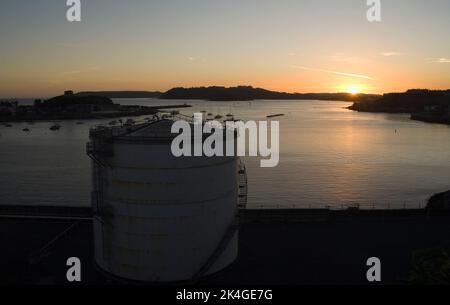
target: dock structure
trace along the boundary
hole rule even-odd
[[[395,217],[428,217],[432,214],[434,216],[445,216],[450,214],[449,210],[434,211],[431,213],[425,208],[419,209],[397,209],[389,210],[385,209],[375,210],[366,209],[357,210],[349,209],[333,210],[329,208],[322,208],[318,209],[308,208],[304,209],[300,208],[263,208],[265,209],[247,207],[243,197],[239,204],[239,223],[288,223],[311,222],[324,222],[336,220],[361,219],[387,219]],[[64,220],[72,221],[82,220],[91,221],[94,216],[94,210],[90,207],[68,207],[46,206],[30,206],[0,205],[0,218],[21,219]],[[243,188],[248,186],[242,182]]]
[[[74,207],[40,206],[29,206],[7,205],[0,205],[0,218],[21,219],[63,220],[92,220],[92,209],[89,207]]]

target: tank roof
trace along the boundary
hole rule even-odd
[[[90,130],[90,136],[94,138],[99,137],[123,140],[139,140],[166,139],[171,140],[179,134],[171,132],[172,125],[179,119],[186,119],[182,118],[158,118],[145,122],[132,125],[114,126],[99,126]],[[192,120],[187,120],[193,129],[193,120],[188,116],[187,118]],[[204,138],[210,134],[203,134]]]
[[[171,128],[175,121],[166,119],[162,119],[154,122],[141,124],[143,126],[136,125],[137,129],[123,135],[122,137],[129,138],[172,138],[177,135],[171,133]]]

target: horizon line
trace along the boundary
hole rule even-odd
[[[188,89],[197,88],[202,88],[221,87],[229,89],[229,88],[246,87],[251,87],[255,89],[261,89],[279,93],[294,94],[347,94],[352,95],[352,93],[343,91],[327,92],[317,92],[281,91],[276,90],[268,89],[261,87],[249,85],[243,85],[227,86],[219,85],[203,86],[190,86],[186,87],[180,86],[173,87],[169,89],[164,91],[156,90],[145,90],[141,89],[131,90],[126,89],[116,90],[82,90],[74,92],[74,94],[86,92],[90,92],[94,93],[99,92],[139,92],[154,93],[156,92],[165,93],[173,89],[180,88]],[[418,90],[441,91],[449,91],[450,88],[446,89],[440,89],[422,88],[416,87],[418,88],[410,88],[403,91],[391,91],[379,93],[359,92],[353,95],[380,95],[392,93],[402,93],[406,92],[410,90]],[[56,95],[41,97],[32,96],[12,97],[0,97],[0,100],[27,99],[43,99],[55,97],[62,95],[65,90],[60,95]],[[159,97],[154,97],[157,99]]]

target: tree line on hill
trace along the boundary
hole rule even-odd
[[[223,86],[212,86],[210,87],[197,87],[187,88],[179,87],[171,89],[163,93],[156,91],[111,91],[79,92],[74,95],[78,97],[87,97],[100,96],[110,98],[155,98],[172,100],[173,99],[196,99],[214,101],[247,101],[264,99],[273,100],[326,100],[355,101],[364,98],[373,98],[377,95],[363,94],[337,93],[291,93],[272,91],[260,88],[255,88],[251,86],[221,87]]]
[[[418,113],[427,111],[430,112],[447,112],[450,106],[450,90],[438,90],[416,89],[412,89],[402,93],[387,93],[377,98],[361,99],[348,108],[350,109],[363,112],[376,112],[399,113]]]

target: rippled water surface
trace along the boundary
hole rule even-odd
[[[367,208],[396,206],[419,207],[433,193],[450,189],[450,127],[443,125],[422,123],[409,120],[408,115],[357,113],[344,109],[350,103],[322,101],[269,101],[235,102],[171,101],[140,99],[116,99],[116,103],[127,104],[156,105],[189,103],[195,107],[181,110],[187,114],[202,110],[223,115],[230,113],[242,119],[266,120],[266,115],[284,113],[285,117],[273,118],[280,121],[280,165],[275,168],[259,168],[259,158],[245,158],[249,177],[249,206],[334,207],[357,203]],[[89,127],[106,121],[83,121],[84,125],[77,125],[75,121],[59,122],[64,127],[57,132],[49,131],[50,122],[43,122],[32,125],[25,123],[14,123],[11,129],[0,125],[0,204],[59,205],[89,205],[90,181],[89,159],[85,153]],[[26,127],[32,130],[28,133],[21,130]]]

